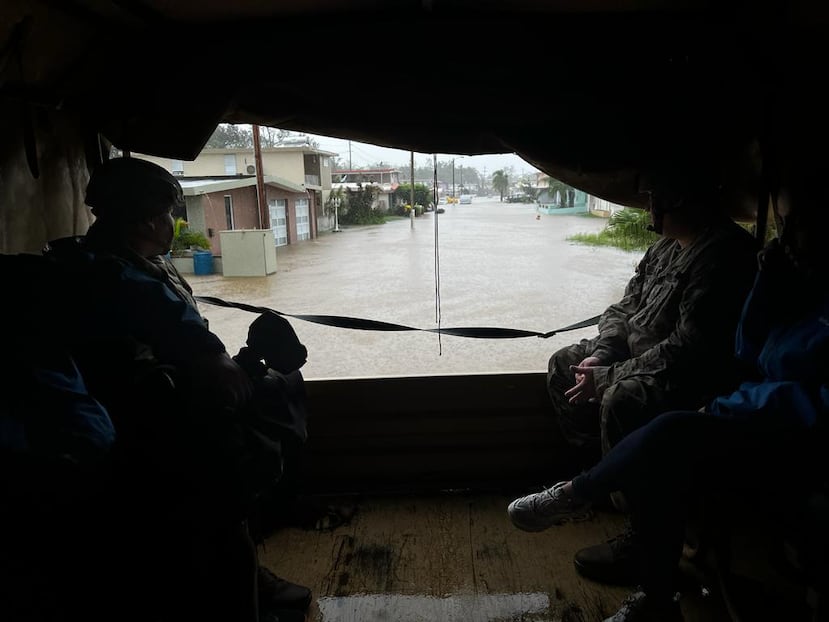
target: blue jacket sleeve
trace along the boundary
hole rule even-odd
[[[786,381],[745,383],[731,395],[715,399],[710,410],[715,414],[735,417],[758,416],[784,417],[797,422],[806,427],[813,427],[829,409],[829,389],[825,385],[813,388],[803,383],[794,381]]]
[[[149,346],[160,361],[174,365],[181,365],[201,356],[225,352],[225,346],[217,336],[208,330],[198,312],[175,294],[166,284],[130,266],[124,266],[110,287],[102,288],[95,304],[85,322],[89,334],[104,338],[128,335]]]
[[[786,295],[788,284],[782,284],[782,288],[764,289],[769,284],[760,274],[758,282],[747,301],[743,317],[737,334],[736,351],[741,358],[755,362],[764,379],[759,382],[745,382],[731,395],[715,398],[709,409],[715,414],[731,416],[770,416],[783,417],[809,427],[824,419],[829,408],[829,300],[810,299],[809,295],[801,295],[799,299]]]

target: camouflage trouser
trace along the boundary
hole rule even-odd
[[[575,385],[574,373],[569,370],[569,366],[578,364],[593,352],[593,343],[587,339],[561,349],[551,356],[548,366],[547,385],[557,422],[565,439],[574,447],[591,454],[604,455],[627,434],[645,424],[660,413],[684,406],[655,384],[651,376],[645,375],[624,379],[606,389],[600,401],[574,405],[564,396],[564,392]]]

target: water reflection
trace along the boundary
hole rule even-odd
[[[224,278],[218,275],[191,277],[195,293],[270,307],[291,314],[345,315],[424,328],[437,327],[436,255],[440,266],[440,325],[444,327],[488,326],[546,332],[597,314],[620,298],[641,254],[611,248],[577,245],[565,240],[572,233],[598,231],[607,224],[604,219],[566,215],[536,217],[533,206],[495,201],[452,206],[438,217],[437,252],[434,213],[417,218],[413,229],[408,218],[377,226],[348,228],[335,235],[325,233],[318,239],[277,249],[277,273],[265,278]],[[303,372],[306,378],[383,375],[434,374],[544,370],[550,354],[559,347],[596,333],[594,328],[564,333],[546,340],[533,337],[514,339],[484,340],[416,332],[393,333],[339,329],[297,320],[290,320],[310,354]],[[243,344],[252,315],[243,311],[202,305],[212,327],[233,353]]]
[[[550,602],[547,594],[540,593],[456,595],[441,598],[417,595],[371,594],[321,598],[317,601],[320,614],[319,622],[479,622],[504,622],[510,620],[520,620],[524,622],[553,622],[550,611]]]

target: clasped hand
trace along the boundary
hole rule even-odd
[[[597,397],[595,381],[592,368],[601,364],[601,361],[596,357],[587,357],[578,365],[572,365],[568,368],[574,373],[576,384],[571,388],[565,391],[564,395],[568,398],[570,403],[577,404],[587,402]]]
[[[244,370],[226,353],[221,353],[200,358],[195,365],[195,373],[196,385],[203,394],[202,397],[207,404],[222,408],[238,408],[244,405],[253,397],[253,386],[252,382]]]

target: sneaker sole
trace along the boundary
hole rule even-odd
[[[576,513],[558,518],[542,525],[536,523],[530,524],[522,522],[514,516],[510,514],[511,521],[515,527],[527,532],[540,532],[554,526],[559,526],[568,523],[583,522],[589,520],[593,517],[593,513],[590,509],[581,513]]]

